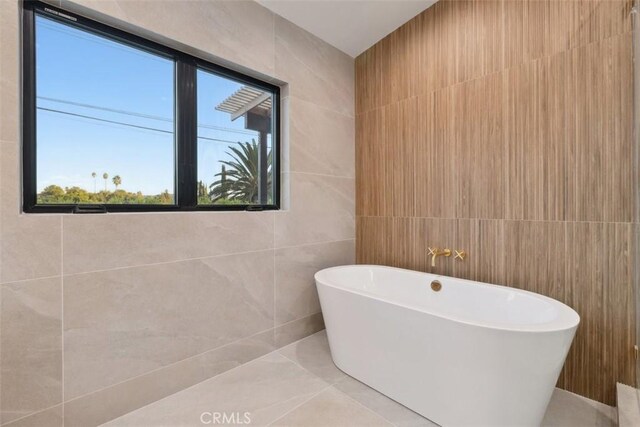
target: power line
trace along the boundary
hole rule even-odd
[[[113,40],[92,33],[82,34],[75,33],[75,30],[54,22],[49,23],[48,20],[42,21],[38,24],[49,29],[49,30],[65,34],[76,38],[110,47],[118,50],[161,62],[170,61],[170,59],[148,52],[130,47]],[[160,121],[173,122],[173,120],[168,118],[121,110],[64,100],[46,97],[37,97],[40,99],[88,108],[128,115]],[[200,128],[230,132],[256,136],[256,133],[251,131],[229,128],[202,123],[197,125]],[[217,140],[214,138],[198,137],[202,139]],[[58,24],[63,28],[57,28]]]
[[[175,121],[170,118],[125,110],[117,109],[72,101],[49,97],[41,96],[37,96],[37,98],[42,100],[87,108],[110,112],[154,120],[172,123]],[[219,126],[203,123],[205,124],[197,124],[198,127],[229,132],[255,136],[256,132]]]
[[[37,109],[44,111],[75,117],[91,120],[112,124],[130,127],[142,130],[158,132],[173,135],[175,132],[161,129],[144,126],[137,125],[129,123],[99,118],[97,117],[74,113],[53,109],[42,107],[37,107]],[[235,144],[242,143],[238,141],[225,140],[221,139],[198,136],[198,139],[202,139],[220,143]]]
[[[88,32],[76,33],[76,28],[70,28],[64,24],[54,23],[51,26],[48,22],[42,21],[37,24],[52,31],[97,44],[127,53],[139,56],[146,59],[150,59],[165,64],[169,61],[172,59],[131,47],[120,42],[95,34]],[[58,29],[57,25],[63,26]]]
[[[38,99],[59,103],[81,107],[116,113],[155,120],[173,123],[173,119],[141,113],[134,112],[106,107],[97,106],[95,105],[71,101],[48,97],[42,96],[37,96]]]
[[[160,132],[168,134],[173,134],[173,131],[168,131],[161,129],[137,125],[105,119],[74,113],[42,107],[37,107],[39,110],[57,113],[87,119],[99,121],[107,123],[116,124],[146,130]]]

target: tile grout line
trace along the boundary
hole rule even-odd
[[[328,385],[322,389],[305,400],[298,405],[283,414],[267,425],[270,426],[290,413],[294,411],[311,400],[317,396],[321,393],[333,387],[333,385],[337,383],[331,383],[327,381],[303,366],[295,360],[292,359],[281,352],[282,349],[290,346],[319,333],[320,331],[307,336],[274,351],[279,355],[292,363],[315,378],[316,378]]]
[[[317,395],[317,393],[312,393],[311,395],[307,394],[304,394],[300,396],[294,396],[279,402],[276,402],[269,405],[259,409],[262,410],[268,409],[270,408],[281,405],[288,402],[296,400],[296,398],[302,397],[304,400],[301,404],[295,405],[293,409],[285,411],[285,415],[286,414],[297,408],[307,402],[311,399]],[[282,416],[277,416],[279,417],[274,420],[270,422],[272,423],[266,424],[268,426],[282,418]],[[308,395],[310,397],[307,399]]]
[[[332,108],[321,105],[309,100],[304,99],[296,95],[291,94],[291,91],[288,96],[282,98],[282,99],[293,98],[297,100],[314,106],[315,107],[334,114],[339,115],[345,118],[350,119],[354,119],[355,121],[357,115],[355,111],[355,103],[354,105],[353,114],[347,114],[343,112],[332,109]],[[355,57],[354,60],[355,63]]]
[[[266,329],[248,337],[240,339],[230,343],[189,357],[173,363],[139,375],[127,379],[118,383],[113,384],[70,399],[68,402],[71,402],[105,390],[109,388],[121,385],[127,382],[163,369],[182,362],[205,354],[211,351],[215,351],[236,343],[245,339],[248,339],[265,332],[269,331],[271,329]],[[277,351],[278,349],[272,351],[240,365],[203,380],[184,389],[175,392],[162,398],[135,409],[127,413],[130,413],[164,399],[203,382],[216,377],[232,370],[246,365]],[[58,406],[62,406],[63,407],[66,402],[62,402],[12,420],[6,424],[2,424],[2,426],[8,426],[11,424],[38,414],[43,413]],[[127,414],[123,414],[120,416],[113,419],[114,420]]]
[[[48,276],[37,277],[26,279],[22,279],[9,281],[0,283],[0,286],[19,284],[31,281],[37,281],[51,279],[61,278],[62,274],[58,275]]]
[[[346,393],[341,390],[336,388],[332,385],[335,391],[341,394],[359,406],[363,408],[369,412],[381,418],[386,421],[392,426],[396,426],[396,424],[382,415],[370,408],[366,406]],[[363,383],[367,387],[379,393],[378,391],[374,389]],[[385,395],[383,396],[388,399],[393,400]],[[403,405],[404,408],[408,409]]]
[[[281,419],[289,413],[298,408],[319,394],[329,389],[333,389],[338,393],[343,395],[367,411],[381,418],[386,421],[391,425],[394,425],[394,423],[380,414],[369,408],[334,386],[342,381],[346,378],[342,378],[334,382],[330,382],[311,371],[303,366],[297,361],[289,357],[281,352],[278,348],[277,352],[282,356],[313,376],[323,381],[329,385],[301,404],[284,414],[276,420],[274,422]],[[289,345],[292,345],[301,341],[309,338],[321,332],[320,331],[303,338]],[[272,423],[268,425],[274,424]]]
[[[2,309],[3,291],[4,287],[0,285],[0,424],[2,424],[2,416],[3,412],[2,399],[2,353]],[[2,239],[3,233],[2,234],[3,227],[2,214],[3,208],[2,210],[0,206],[0,239]],[[2,255],[4,251],[0,251],[0,277],[2,277],[3,255]],[[2,144],[0,144],[0,169],[2,164],[2,152],[4,151],[2,148]],[[2,174],[0,170],[0,188],[2,188],[1,181]],[[0,114],[1,117],[1,111]]]
[[[309,373],[313,376],[332,386],[343,380],[343,378],[335,382],[331,383],[321,377],[303,366],[297,361],[280,352],[285,348],[293,345],[302,341],[310,338],[327,329],[326,329],[321,330],[291,343],[283,347],[276,350],[279,354],[292,362],[302,369]],[[335,367],[338,369],[340,368]]]
[[[370,389],[382,394],[376,390],[352,377],[345,373],[345,378],[342,378],[337,381],[333,382],[329,382],[303,366],[295,360],[282,353],[281,350],[284,348],[309,338],[317,334],[322,331],[320,331],[313,334],[303,338],[280,349],[276,350],[278,353],[298,366],[312,375],[325,382],[329,384],[328,388],[332,388],[341,394],[347,397],[370,412],[382,418],[390,424],[396,426],[392,421],[370,408],[364,405],[346,393],[339,389],[334,386],[340,383],[346,378],[352,378]],[[410,409],[400,404],[403,408]],[[384,395],[383,395],[386,398],[391,399]],[[431,421],[424,417],[426,420]]]
[[[308,401],[323,391],[332,387],[340,381],[330,383],[320,377],[302,366],[297,362],[284,355],[279,351],[283,348],[310,337],[318,333],[316,333],[300,339],[286,346],[274,350],[247,362],[243,363],[228,370],[198,382],[180,390],[121,415],[106,422],[109,422],[146,407],[154,404],[205,382],[228,373],[234,370],[256,362],[270,355],[275,353],[294,364],[309,374],[327,384],[327,386],[288,412],[290,412]],[[114,386],[120,385],[126,382],[163,369],[172,365],[203,355],[203,354],[223,348],[248,338],[249,339],[270,330],[266,329],[262,331],[245,338],[240,339],[225,345],[190,357],[171,364],[126,380],[82,395],[68,401],[71,402],[104,390]],[[64,407],[65,402],[62,402],[13,420],[4,426],[45,412],[58,406]],[[282,326],[301,320],[298,319],[279,325]],[[319,313],[315,313],[310,316],[312,316]]]
[[[229,343],[188,357],[158,368],[152,370],[126,379],[122,381],[100,388],[73,398],[67,402],[71,402],[106,390],[113,387],[120,386],[126,383],[171,367],[180,363],[188,361],[195,358],[200,357],[208,353],[219,350],[237,343],[241,341],[255,337],[272,329],[271,327],[244,338],[239,339]],[[225,373],[229,371],[224,371],[204,380],[204,381]],[[266,354],[245,363],[245,364],[262,357],[269,353]],[[237,367],[245,365],[241,364]],[[180,390],[175,393],[181,392]],[[235,367],[231,369],[237,368]]]
[[[184,392],[201,384],[208,381],[213,380],[213,379],[227,374],[233,371],[246,366],[256,363],[261,360],[275,353],[278,353],[278,348],[272,351],[254,359],[247,362],[234,367],[226,371],[220,373],[211,377],[198,382],[171,394],[142,406],[124,414],[109,420],[106,422],[111,422],[118,419],[123,417],[129,414],[158,403],[171,397],[177,394]],[[74,400],[79,398],[75,398]]]
[[[280,416],[268,424],[267,425],[267,426],[271,426],[278,421],[282,419],[286,416],[299,408],[307,403],[320,394],[329,389],[333,386],[329,384],[328,385],[320,390],[316,393],[309,396],[308,398],[284,413]],[[289,359],[287,358],[287,360],[291,360]]]
[[[343,395],[367,410],[368,411],[382,418],[386,421],[391,425],[394,425],[392,421],[386,418],[380,414],[367,407],[353,398],[347,394],[336,388],[335,385],[343,381],[346,378],[342,378],[334,382],[330,382],[321,377],[303,366],[297,361],[289,357],[281,352],[282,349],[278,349],[277,352],[281,355],[312,375],[330,385],[320,392],[331,388]],[[292,345],[301,341],[309,338],[317,334],[322,331],[320,331],[313,334],[303,338],[297,341],[286,346],[285,347]],[[309,401],[310,399],[298,406],[298,407],[305,403]],[[285,414],[279,418],[280,420]]]
[[[330,382],[321,377],[303,366],[297,361],[280,352],[282,348],[276,350],[281,355],[293,363],[313,376],[321,380],[326,383],[330,386],[333,386],[338,383],[342,381],[343,377],[339,380],[334,382]],[[297,343],[314,335],[322,331],[318,331],[318,332],[303,338],[288,345],[283,348],[284,348]]]
[[[273,216],[273,243],[274,249],[272,254],[273,258],[273,283],[272,281],[273,289],[273,341],[274,347],[276,344],[276,330],[275,332],[277,320],[276,311],[277,307],[276,298],[277,287],[276,278],[276,258],[275,239],[276,219],[274,214]]]
[[[599,221],[577,220],[556,220],[534,219],[523,219],[501,218],[482,218],[460,217],[440,217],[418,216],[379,215],[358,215],[357,218],[374,218],[383,219],[387,218],[400,219],[418,219],[441,220],[456,220],[479,221],[494,221],[527,222],[552,223],[567,223],[572,224],[576,223],[581,224],[598,224],[629,225],[636,226],[640,224],[633,221]]]
[[[125,383],[162,370],[183,362],[199,357],[211,352],[220,350],[224,348],[255,337],[272,330],[275,332],[276,329],[301,320],[315,315],[322,312],[318,312],[307,316],[287,322],[273,328],[268,328],[255,333],[246,337],[240,338],[236,340],[218,347],[213,348],[155,369],[132,377],[124,380],[75,397],[67,402],[71,402],[108,389],[112,387],[119,386]],[[267,355],[278,351],[280,349],[276,348],[270,352],[264,354],[254,359],[248,361],[230,369],[219,373],[200,382],[206,381],[230,371],[264,357]],[[26,417],[43,411],[37,411],[24,417]],[[187,388],[175,392],[178,393]],[[58,404],[51,406],[53,407],[58,405]]]
[[[274,248],[277,250],[284,249],[286,249],[299,248],[311,246],[316,246],[333,243],[340,243],[355,240],[355,236],[347,239],[332,240],[308,243],[298,245],[284,246]]]
[[[325,82],[325,78],[319,76],[313,68],[304,61],[300,59],[294,54],[292,53],[290,48],[285,47],[286,53],[288,53],[298,65],[301,65],[301,68],[306,69],[311,75],[316,76],[323,82]],[[337,112],[328,107],[321,106],[314,103],[313,104],[318,106],[332,111]],[[294,95],[290,88],[289,93],[289,97],[294,96],[299,99],[299,97]],[[355,59],[351,58],[352,65],[355,67]],[[353,117],[355,120],[355,102],[353,106],[354,108]],[[355,80],[354,82],[354,93],[355,91]]]
[[[164,261],[151,263],[141,264],[103,269],[63,274],[68,277],[71,277],[89,274],[100,273],[130,269],[148,267],[169,264],[175,264],[184,262],[193,261],[212,259],[249,254],[254,254],[272,251],[275,250],[272,248],[266,248],[257,250],[238,252],[234,252],[216,255],[181,259],[169,261]]]
[[[42,414],[50,410],[59,406],[61,407],[64,405],[61,403],[57,403],[57,404],[41,409],[37,411],[20,417],[12,420],[6,423],[4,423],[0,424],[3,427],[11,427],[11,425],[19,422],[30,417],[40,414]]]
[[[277,73],[277,58],[276,35],[276,15],[274,11],[269,10],[271,18],[272,24],[272,33],[273,53],[272,57],[273,63],[273,74],[276,75]],[[280,89],[283,87],[275,83]],[[275,78],[272,75],[271,78]]]
[[[37,414],[43,413],[58,406],[61,406],[62,422],[62,426],[64,427],[64,383],[65,385],[64,377],[64,290],[64,279],[62,273],[58,276],[53,276],[36,279],[30,279],[14,282],[3,283],[0,287],[6,284],[19,283],[30,280],[41,280],[51,278],[60,278],[61,290],[60,289],[61,297],[61,326],[60,324],[61,335],[61,402],[58,403],[31,413],[5,423],[0,424],[6,426]],[[60,267],[62,272],[63,260],[63,221],[61,216],[60,226],[61,252]]]
[[[64,318],[64,277],[63,273],[64,263],[64,220],[62,216],[60,221],[61,229],[60,233],[61,243],[61,256],[60,260],[61,288],[61,338],[61,354],[62,398],[62,406],[61,410],[62,416],[62,427],[64,427],[65,423],[65,361]]]
[[[69,277],[78,276],[88,274],[101,273],[129,269],[162,265],[167,264],[175,264],[183,262],[220,258],[230,256],[235,256],[249,254],[254,254],[263,252],[274,251],[281,249],[287,249],[333,243],[345,242],[356,239],[353,236],[352,238],[333,240],[305,243],[299,245],[295,245],[278,247],[272,247],[250,251],[233,252],[222,254],[165,261],[127,266],[115,267],[111,268],[69,273],[63,273],[59,275],[46,276],[15,280],[0,283],[0,286],[31,281],[56,278],[64,276]]]
[[[344,179],[355,180],[355,176],[347,176],[339,175],[325,174],[312,172],[294,171],[290,170],[286,172],[281,172],[284,174],[295,174],[300,175],[317,176],[331,178]]]

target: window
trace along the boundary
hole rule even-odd
[[[273,184],[273,160],[271,139],[273,94],[262,89],[230,80],[203,69],[197,70],[198,151],[198,205],[252,204],[269,205],[274,203]]]
[[[26,212],[89,212],[179,210],[247,210],[277,209],[279,204],[278,178],[279,174],[279,88],[157,44],[36,2],[25,2],[24,18],[23,159],[23,207]]]
[[[38,14],[35,18],[36,50],[36,190],[36,202],[41,205],[74,203],[141,204],[171,204],[175,203],[174,60],[164,57],[80,29]]]

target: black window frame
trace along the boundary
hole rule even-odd
[[[281,157],[280,118],[280,87],[144,38],[35,0],[25,0],[23,4],[22,27],[22,162],[22,186],[23,212],[28,213],[87,213],[132,212],[194,211],[255,211],[280,209],[280,161]],[[174,78],[174,116],[175,132],[174,141],[175,157],[174,180],[174,205],[126,204],[37,204],[36,123],[36,74],[35,19],[38,14],[97,35],[173,60],[175,65]],[[198,69],[270,92],[272,96],[272,163],[273,204],[198,205],[197,200],[197,86],[196,75]]]

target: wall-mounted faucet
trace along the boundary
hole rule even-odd
[[[439,256],[443,256],[447,257],[451,256],[451,250],[449,249],[445,249],[441,250],[437,248],[432,248],[430,247],[428,248],[429,252],[429,256],[431,256],[432,257],[431,264],[432,267],[435,267],[436,258]]]
[[[441,256],[449,257],[452,255],[452,251],[449,249],[445,249],[441,250],[437,248],[433,248],[429,247],[428,249],[430,257],[432,257],[431,262],[431,266],[435,268],[436,257]],[[455,254],[454,259],[458,259],[463,261],[468,254],[463,250],[454,250]]]

